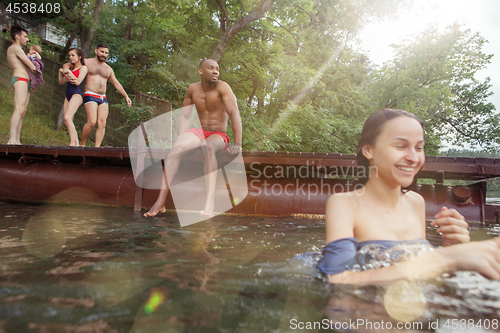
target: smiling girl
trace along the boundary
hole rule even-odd
[[[318,265],[321,271],[327,275],[331,283],[374,283],[387,282],[401,279],[420,280],[436,277],[446,273],[461,270],[474,270],[491,279],[500,279],[500,239],[478,242],[469,242],[468,224],[456,210],[443,208],[431,225],[436,227],[443,240],[443,247],[414,256],[395,265],[373,269],[357,271],[347,270],[347,266],[352,267],[353,260],[360,249],[365,246],[388,250],[396,246],[420,246],[431,248],[426,238],[425,201],[418,193],[403,190],[412,184],[415,176],[425,162],[424,143],[424,136],[422,124],[413,114],[400,110],[383,109],[371,115],[364,124],[357,154],[358,166],[369,169],[368,178],[360,180],[365,187],[352,192],[334,194],[329,198],[326,208],[326,245],[322,252],[323,256]]]

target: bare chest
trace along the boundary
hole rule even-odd
[[[88,69],[88,74],[91,75],[96,75],[101,77],[105,79],[108,79],[111,74],[111,69],[109,66],[105,65],[104,64],[99,66],[92,63],[87,65]]]
[[[204,92],[201,88],[193,93],[193,101],[199,111],[206,112],[220,111],[224,110],[224,108],[220,94],[217,90],[212,90],[208,92]]]
[[[8,48],[7,53],[7,59],[9,64],[13,70],[19,69],[22,68],[23,64],[16,54],[14,49],[12,48],[15,46],[12,46]]]
[[[360,211],[356,220],[355,237],[360,241],[377,239],[378,240],[411,240],[421,238],[423,237],[422,230],[423,230],[420,219],[416,214],[412,214],[407,211],[403,211],[389,212],[382,209],[370,209]]]

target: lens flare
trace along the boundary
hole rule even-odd
[[[152,288],[150,291],[149,297],[144,307],[144,312],[147,314],[151,314],[156,311],[159,306],[163,304],[167,300],[168,296],[168,294],[166,290],[162,288]]]
[[[403,281],[398,281],[390,285],[386,291],[383,299],[383,303],[386,310],[391,317],[402,322],[409,322],[415,320],[423,315],[426,305],[426,300],[423,293],[415,282],[401,280]]]
[[[25,228],[23,235],[23,242],[25,247],[28,252],[40,258],[48,258],[61,252],[66,242],[67,235],[60,216],[54,211],[47,210],[39,215],[32,217]]]

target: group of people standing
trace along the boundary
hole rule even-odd
[[[108,102],[106,96],[106,87],[108,79],[118,91],[124,96],[129,107],[132,103],[123,87],[116,78],[112,69],[106,62],[109,52],[109,48],[106,44],[102,43],[97,45],[94,58],[85,58],[81,49],[73,48],[69,50],[69,63],[64,64],[59,70],[58,78],[59,84],[67,84],[63,109],[65,122],[70,138],[70,146],[85,146],[86,140],[97,123],[95,137],[95,147],[100,147],[104,138],[106,122],[109,110]],[[14,71],[12,83],[14,90],[14,98],[15,106],[10,125],[10,134],[8,144],[20,144],[20,134],[23,120],[29,101],[30,93],[34,90],[30,89],[31,82],[29,70],[43,80],[41,70],[44,65],[36,66],[36,60],[40,59],[41,47],[32,45],[28,54],[24,54],[23,47],[27,46],[29,39],[26,30],[19,26],[13,26],[9,31],[14,43],[7,49],[7,57],[9,64]],[[87,121],[82,130],[82,135],[80,143],[73,120],[74,116],[83,101],[87,117]],[[82,84],[84,89],[82,94]]]
[[[64,104],[64,119],[70,138],[70,146],[79,146],[78,136],[73,121],[74,115],[83,101],[87,117],[87,121],[82,130],[81,146],[85,146],[85,143],[93,128],[97,124],[95,139],[95,146],[100,147],[105,133],[106,120],[109,112],[109,108],[106,94],[106,85],[108,79],[115,87],[126,99],[127,105],[131,107],[131,101],[120,82],[117,80],[111,67],[105,63],[109,53],[109,47],[103,43],[99,43],[95,50],[95,57],[85,59],[82,50],[78,48],[73,48],[69,50],[69,58],[70,62],[65,64],[59,71],[59,84],[67,83],[67,87]],[[81,85],[85,79],[84,92],[82,93]]]

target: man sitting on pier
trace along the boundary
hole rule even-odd
[[[206,59],[201,61],[199,67],[200,81],[190,85],[182,105],[183,109],[179,122],[179,136],[175,142],[166,160],[160,193],[153,207],[143,215],[146,217],[155,216],[159,213],[166,212],[165,203],[169,190],[169,183],[177,173],[181,156],[187,152],[206,144],[208,150],[205,165],[205,172],[207,191],[207,195],[204,208],[199,215],[210,217],[214,215],[215,187],[218,167],[215,152],[226,149],[231,154],[237,154],[241,151],[242,133],[242,125],[235,95],[230,87],[226,82],[218,80],[219,74],[219,66],[213,59]],[[192,111],[193,104],[196,108],[202,129],[196,128],[188,130],[188,121]],[[226,134],[228,117],[231,117],[235,144],[229,148],[229,138]]]

